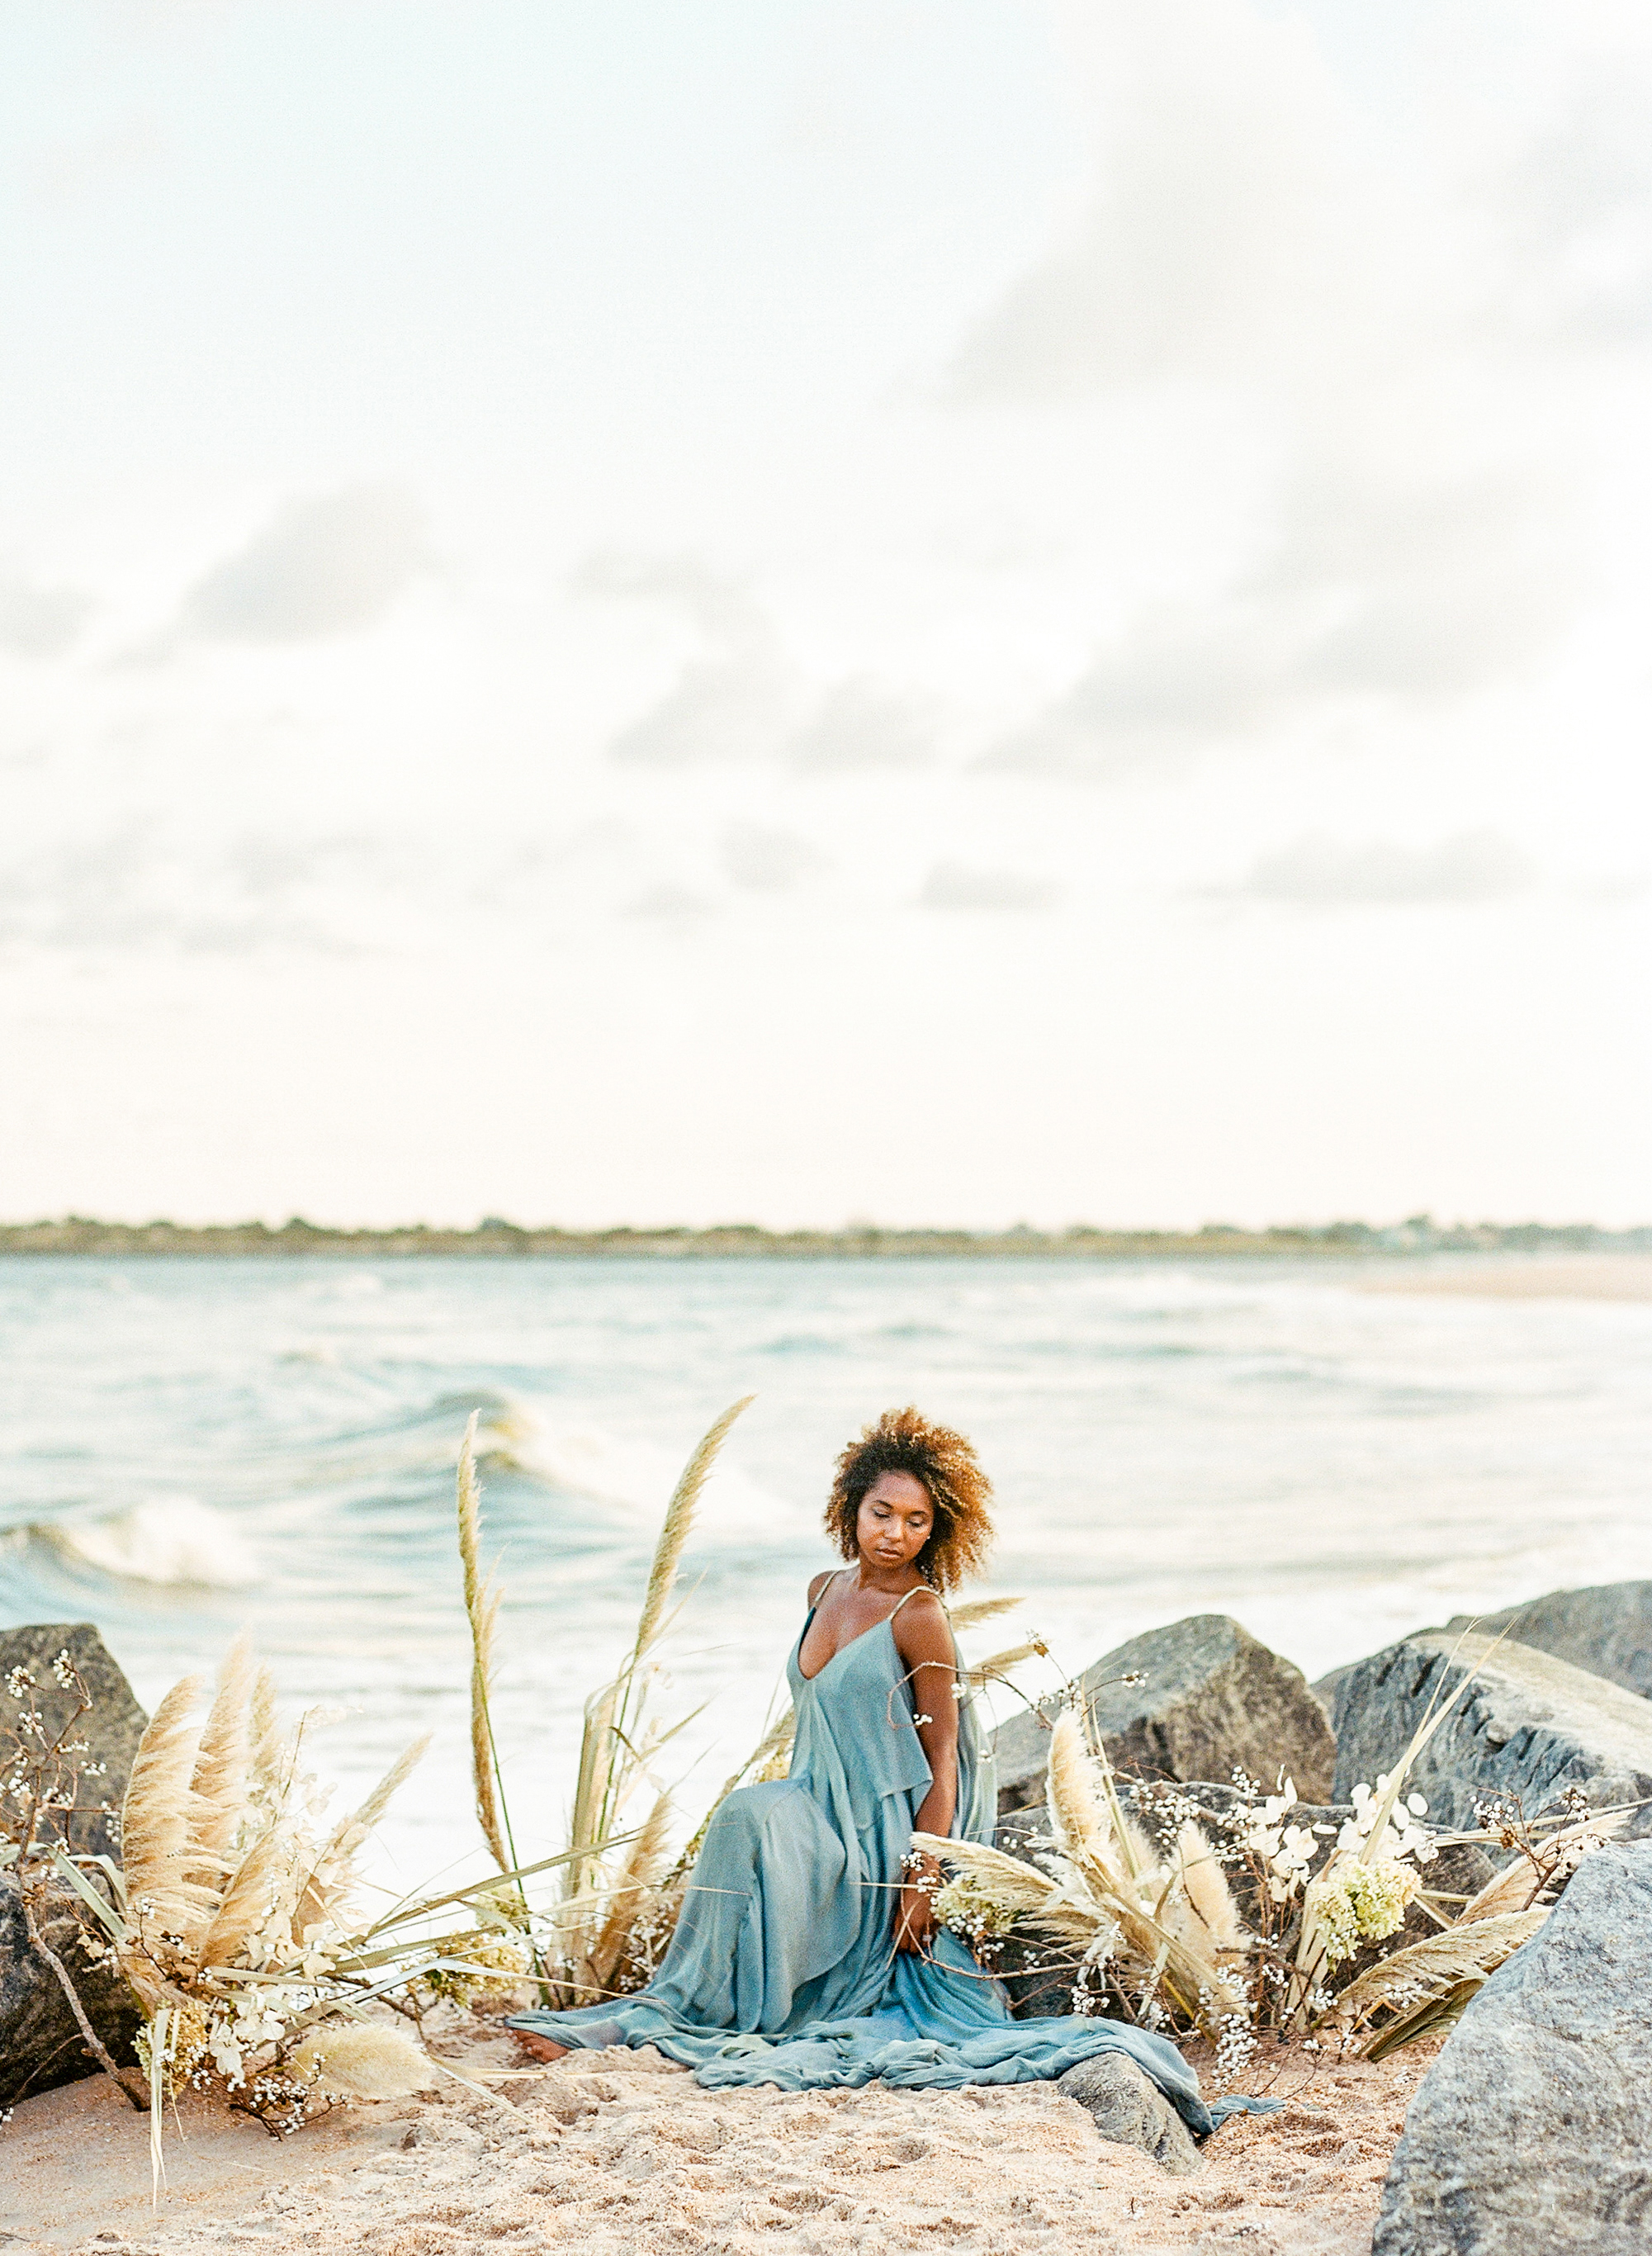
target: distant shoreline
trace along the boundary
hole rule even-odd
[[[1197,1231],[1116,1230],[1079,1225],[1055,1233],[1019,1227],[1002,1231],[858,1226],[837,1230],[770,1230],[749,1224],[581,1231],[525,1227],[493,1218],[471,1230],[437,1229],[420,1224],[388,1229],[335,1230],[294,1218],[276,1230],[260,1222],[189,1227],[162,1220],[137,1224],[71,1218],[0,1225],[0,1256],[400,1258],[407,1257],[701,1259],[899,1258],[982,1259],[1419,1257],[1431,1255],[1613,1256],[1652,1253],[1652,1226],[1613,1231],[1589,1225],[1505,1224],[1440,1225],[1421,1216],[1390,1227],[1349,1222],[1252,1230],[1212,1223]]]

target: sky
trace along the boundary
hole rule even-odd
[[[1574,0],[698,0],[0,2],[0,1214],[439,1222],[1161,1224],[1400,1216],[1652,1220],[1652,33],[1643,7]]]

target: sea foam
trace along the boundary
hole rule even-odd
[[[53,1523],[31,1530],[71,1559],[116,1577],[151,1583],[228,1589],[244,1587],[257,1581],[259,1569],[252,1552],[226,1516],[189,1497],[153,1498],[101,1519],[74,1523]]]

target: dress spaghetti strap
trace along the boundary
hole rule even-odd
[[[910,1597],[917,1595],[921,1591],[929,1590],[931,1595],[936,1595],[928,1584],[921,1583],[903,1596],[886,1619],[892,1622],[895,1617]]]

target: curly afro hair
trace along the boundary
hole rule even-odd
[[[910,1475],[923,1484],[935,1511],[935,1526],[915,1563],[920,1574],[937,1590],[946,1594],[981,1567],[994,1533],[988,1511],[993,1490],[971,1443],[961,1434],[926,1420],[914,1406],[887,1411],[840,1453],[825,1515],[826,1527],[846,1560],[856,1558],[858,1512],[863,1498],[880,1476],[893,1470]]]

